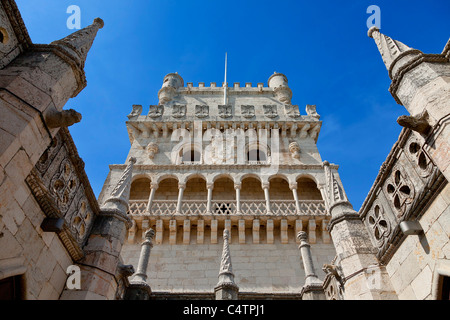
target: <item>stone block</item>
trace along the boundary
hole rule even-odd
[[[204,220],[198,220],[197,223],[197,236],[196,243],[199,244],[203,244],[204,242]]]
[[[23,250],[22,246],[16,238],[9,230],[5,228],[1,228],[0,231],[0,247],[2,248],[0,251],[0,260],[4,260],[15,257],[20,256]]]
[[[16,234],[25,218],[25,215],[20,207],[13,197],[9,202],[6,203],[4,207],[1,208],[2,221],[8,230],[14,235]]]
[[[417,276],[411,283],[411,286],[417,299],[419,300],[423,300],[427,298],[431,293],[432,274],[431,269],[427,265]]]
[[[33,165],[30,161],[29,157],[23,149],[19,149],[17,152],[6,166],[5,171],[6,175],[10,178],[15,185],[19,185],[23,182],[30,172],[33,167]]]
[[[50,279],[54,269],[56,265],[56,260],[52,254],[49,249],[44,247],[44,248],[41,252],[38,260],[36,264],[35,268],[39,269],[47,282]]]

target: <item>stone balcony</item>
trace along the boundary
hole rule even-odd
[[[323,200],[310,200],[298,201],[298,206],[294,200],[271,200],[269,213],[266,200],[241,200],[239,214],[237,210],[237,202],[233,200],[211,200],[210,212],[208,212],[208,200],[183,200],[180,213],[176,212],[178,200],[153,200],[150,211],[148,207],[148,201],[142,200],[130,200],[128,214],[133,218],[133,227],[129,230],[128,243],[140,242],[138,233],[142,235],[149,227],[156,229],[156,243],[160,244],[166,241],[173,245],[178,243],[187,244],[194,240],[198,245],[207,242],[215,244],[222,229],[236,230],[232,233],[236,235],[240,244],[244,244],[247,240],[246,235],[250,234],[252,243],[274,243],[275,239],[283,244],[289,243],[297,240],[291,235],[303,230],[308,230],[310,243],[316,243],[319,238],[322,243],[330,243],[330,238],[327,227],[330,217],[327,211]],[[177,236],[177,232],[183,234]]]
[[[236,211],[236,201],[230,200],[212,200],[211,212],[207,213],[207,200],[184,200],[182,206],[182,215],[190,216],[190,215],[213,216],[228,215],[251,216],[261,216],[267,214],[266,200],[241,200],[241,211],[239,215]],[[326,216],[327,214],[324,201],[320,200],[315,200],[299,201],[300,207],[300,212],[297,211],[295,201],[283,200],[271,200],[271,216],[314,216]],[[170,217],[175,214],[177,205],[177,200],[154,200],[149,212],[147,209],[148,201],[144,200],[131,200],[129,204],[129,214],[133,215],[165,216]]]

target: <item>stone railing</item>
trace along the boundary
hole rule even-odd
[[[271,212],[274,215],[307,215],[311,216],[322,215],[327,215],[326,211],[324,201],[320,200],[309,200],[299,201],[300,213],[297,212],[296,205],[294,200],[270,200]],[[241,214],[264,215],[267,213],[266,200],[240,200],[241,210]],[[177,204],[177,200],[153,200],[150,215],[171,215],[176,212]],[[228,215],[232,215],[236,214],[236,200],[211,200],[211,214]],[[196,215],[201,214],[203,215],[207,213],[207,200],[184,200],[182,203],[182,213],[188,215]],[[147,200],[130,200],[129,205],[129,214],[138,215],[149,214],[147,211]]]

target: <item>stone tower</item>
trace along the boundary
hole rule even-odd
[[[158,93],[159,105],[152,105],[144,114],[142,105],[134,105],[126,123],[131,145],[128,157],[136,158],[131,186],[129,216],[134,220],[121,254],[125,263],[137,265],[143,236],[150,227],[155,230],[154,246],[149,265],[147,282],[151,287],[154,298],[177,295],[214,298],[222,249],[222,236],[224,228],[229,231],[227,238],[233,257],[233,270],[240,298],[261,297],[268,294],[281,298],[296,298],[305,282],[305,273],[297,247],[301,241],[295,237],[299,231],[306,231],[316,266],[320,266],[332,260],[336,253],[327,227],[331,217],[329,213],[329,192],[339,192],[341,197],[346,197],[337,172],[338,166],[327,162],[325,167],[316,145],[322,123],[314,105],[306,105],[306,114],[301,114],[298,106],[291,103],[292,93],[286,76],[280,73],[272,74],[265,85],[246,83],[243,87],[237,82],[232,86],[200,83],[195,87],[175,72],[164,77],[162,86]],[[100,206],[106,199],[126,166],[110,165],[110,171],[99,198]],[[333,190],[329,189],[326,173],[333,170]],[[318,276],[323,278],[324,274],[320,269]]]

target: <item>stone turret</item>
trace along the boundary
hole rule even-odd
[[[280,73],[274,72],[274,74],[269,77],[268,81],[268,85],[270,88],[274,88],[274,93],[276,98],[281,102],[287,104],[291,104],[292,92],[288,85],[288,81],[286,76],[285,75]]]
[[[159,101],[159,105],[164,104],[170,101],[175,97],[177,89],[184,86],[184,82],[182,77],[176,73],[169,73],[171,74],[167,74],[164,78],[162,87],[158,93]]]

